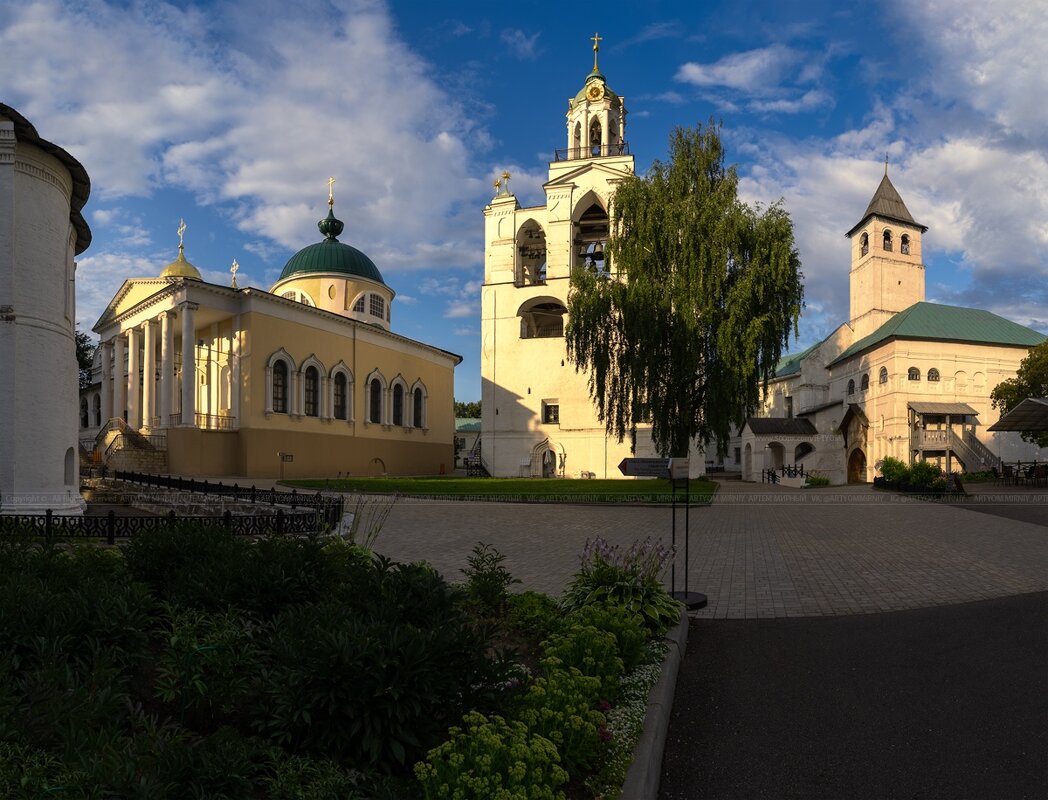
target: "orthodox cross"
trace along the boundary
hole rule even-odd
[[[589,38],[594,42],[593,46],[594,56],[594,71],[598,70],[597,56],[599,49],[599,42],[603,40],[603,37],[600,37],[596,32],[594,36]]]
[[[329,197],[328,202],[329,206],[333,206],[333,185],[336,181],[333,177],[329,177],[328,182],[329,193]]]
[[[180,224],[177,230],[178,235],[180,240],[179,244],[180,250],[183,246],[183,236],[186,229],[186,226],[183,219],[180,218]]]
[[[233,289],[238,288],[236,280],[236,274],[239,269],[239,265],[236,259],[234,259],[231,266],[230,271],[232,275],[232,281],[231,285]]]

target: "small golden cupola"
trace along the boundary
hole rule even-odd
[[[168,264],[160,273],[160,277],[165,278],[186,278],[198,280],[202,280],[202,276],[198,269],[185,258],[184,253],[184,245],[183,238],[186,228],[184,221],[180,219],[180,224],[177,230],[179,237],[178,255],[176,259]]]

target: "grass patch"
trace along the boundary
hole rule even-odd
[[[631,480],[597,479],[475,478],[434,476],[430,477],[369,477],[332,479],[286,480],[283,484],[306,489],[318,489],[351,493],[386,494],[437,499],[478,500],[495,500],[509,502],[561,503],[669,503],[673,496],[669,479]],[[716,489],[714,481],[700,478],[690,481],[690,498],[692,503],[709,503]],[[678,490],[678,499],[683,501],[683,491]]]

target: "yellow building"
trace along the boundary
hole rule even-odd
[[[393,293],[368,255],[337,240],[343,229],[329,197],[329,215],[318,224],[324,239],[294,254],[270,291],[234,286],[222,286],[204,282],[196,268],[186,260],[180,240],[178,257],[155,278],[127,279],[93,328],[100,338],[97,359],[99,382],[81,401],[82,436],[99,428],[97,453],[111,465],[136,466],[154,448],[164,463],[151,462],[148,467],[182,475],[240,475],[254,477],[291,477],[382,474],[437,474],[454,468],[453,381],[460,356],[391,332]]]

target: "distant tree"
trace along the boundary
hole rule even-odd
[[[571,276],[566,337],[568,354],[579,370],[589,370],[589,391],[607,431],[622,441],[627,434],[635,447],[637,424],[650,421],[655,448],[664,456],[687,456],[691,442],[716,440],[720,453],[725,452],[733,426],[740,426],[759,404],[762,381],[766,386],[792,330],[795,334],[803,297],[802,279],[791,219],[781,204],[751,207],[737,198],[738,179],[734,167],[725,167],[719,126],[712,121],[704,127],[676,130],[671,137],[669,163],[655,161],[647,177],[628,176],[619,185],[613,198],[607,273],[576,269]]]
[[[89,335],[79,330],[75,332],[76,355],[79,371],[79,386],[82,390],[91,384],[91,376],[94,354],[96,346]]]
[[[481,401],[465,402],[455,401],[454,406],[456,418],[481,418]]]
[[[1002,415],[1017,406],[1021,401],[1030,397],[1048,397],[1048,339],[1044,342],[1032,348],[1020,364],[1015,378],[1004,381],[996,386],[991,393],[992,406],[1001,410]],[[1024,441],[1036,444],[1040,447],[1048,447],[1048,431],[1025,431],[1020,435]]]

